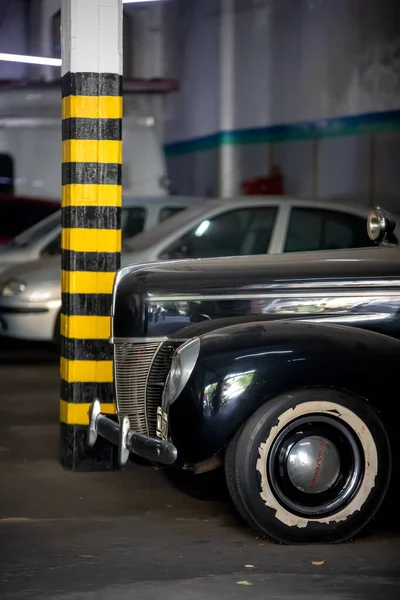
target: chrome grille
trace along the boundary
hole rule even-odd
[[[150,436],[156,436],[157,409],[161,404],[163,388],[170,368],[174,351],[181,344],[164,343],[160,348],[156,354],[150,368],[149,376],[147,381],[146,400],[147,422]]]
[[[116,343],[114,349],[114,360],[116,400],[120,418],[126,415],[129,417],[131,427],[136,431],[148,435],[149,433],[146,412],[146,384],[153,360],[158,349],[162,344],[157,342],[120,343]]]

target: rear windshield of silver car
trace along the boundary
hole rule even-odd
[[[10,242],[9,246],[18,248],[27,247],[53,230],[59,225],[61,226],[61,211],[57,211],[16,237]]]

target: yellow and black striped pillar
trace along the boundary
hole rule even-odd
[[[60,410],[61,432],[61,462],[67,468],[78,470],[112,469],[115,449],[100,438],[94,449],[88,449],[86,441],[89,405],[97,397],[102,404],[102,412],[114,414],[112,347],[109,343],[112,290],[115,273],[120,264],[121,234],[122,104],[122,29],[119,22],[122,17],[122,0],[63,0],[62,9],[63,64],[62,85],[62,306],[60,319],[61,333],[61,401]],[[114,70],[102,71],[102,65],[109,67],[113,56],[115,65]],[[107,48],[111,58],[104,53]]]

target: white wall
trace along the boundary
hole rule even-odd
[[[252,2],[247,0],[236,0],[237,43],[238,127],[250,127],[259,124],[283,123],[393,109],[400,107],[400,8],[397,0],[376,1],[372,0],[262,0]],[[262,100],[263,112],[255,102],[255,98]],[[269,100],[265,95],[266,85],[269,89]]]
[[[400,2],[396,0],[270,0],[235,0],[236,69],[235,76],[235,137],[238,171],[237,180],[266,173],[271,157],[283,167],[288,194],[351,197],[365,203],[379,199],[400,205],[397,168],[400,157],[400,114],[393,116],[394,121],[377,127],[377,133],[372,139],[369,134],[375,129],[365,117],[355,123],[341,118],[400,109]],[[174,117],[166,131],[167,150],[170,154],[169,163],[176,188],[180,190],[179,175],[190,154],[192,169],[203,174],[202,181],[194,177],[192,190],[187,189],[187,177],[185,173],[185,192],[204,193],[215,181],[215,169],[204,169],[210,162],[210,150],[199,152],[196,138],[218,133],[217,92],[219,84],[218,55],[219,0],[193,0],[183,16],[191,34],[177,39],[183,64],[180,76],[181,92],[170,108]],[[242,129],[263,128],[256,143],[243,143],[244,135]],[[272,148],[271,125],[289,125]],[[316,146],[304,134],[311,123],[321,137]],[[329,120],[330,136],[324,129],[324,120],[337,118],[337,138]],[[187,140],[187,144],[179,148],[172,143]],[[305,124],[305,129],[292,129],[293,124]],[[181,10],[185,0],[178,0]]]
[[[389,110],[400,108],[400,3],[396,0],[381,2],[374,0],[235,0],[236,48],[236,125],[237,129]],[[215,94],[219,84],[218,54],[220,13],[218,0],[177,0],[166,4],[166,13],[175,15],[174,52],[180,57],[179,76],[182,93],[175,100],[176,117],[180,108],[195,116],[195,122],[184,118],[169,127],[166,141],[186,139],[215,132],[218,122],[215,110]]]
[[[40,15],[40,28],[38,32],[40,39],[40,54],[43,56],[53,57],[54,55],[53,49],[52,26],[52,18],[61,9],[61,0],[40,0],[40,6],[37,8]],[[43,80],[49,80],[60,77],[61,73],[59,68],[44,66],[38,72]]]
[[[177,0],[176,2],[166,3],[165,9],[167,14],[173,11],[176,19],[171,28],[168,43],[172,46],[170,51],[174,58],[175,63],[172,68],[178,77],[181,92],[169,97],[166,110],[165,137],[166,141],[186,139],[214,133],[218,129],[219,115],[218,109],[219,63],[219,16],[217,0]]]
[[[25,0],[3,0],[0,3],[0,52],[5,53],[26,54],[28,47],[27,30],[28,24],[26,19],[27,13],[27,9]],[[0,61],[0,79],[18,79],[26,77],[27,71],[26,65]]]

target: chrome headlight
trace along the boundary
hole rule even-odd
[[[374,209],[369,212],[367,223],[367,230],[369,238],[373,241],[378,243],[383,241],[387,238],[391,237],[396,226],[396,224],[393,218],[389,213],[377,205]]]
[[[0,295],[4,297],[13,297],[18,295],[24,292],[26,288],[26,284],[20,281],[16,280],[9,280],[0,286]]]
[[[369,213],[367,223],[367,227],[368,235],[372,241],[377,241],[380,237],[385,229],[385,217],[381,210],[377,207]]]
[[[179,347],[176,351],[173,358],[171,366],[165,385],[163,395],[163,405],[165,406],[173,404],[182,392],[190,377],[196,364],[200,350],[200,338],[193,338]]]

